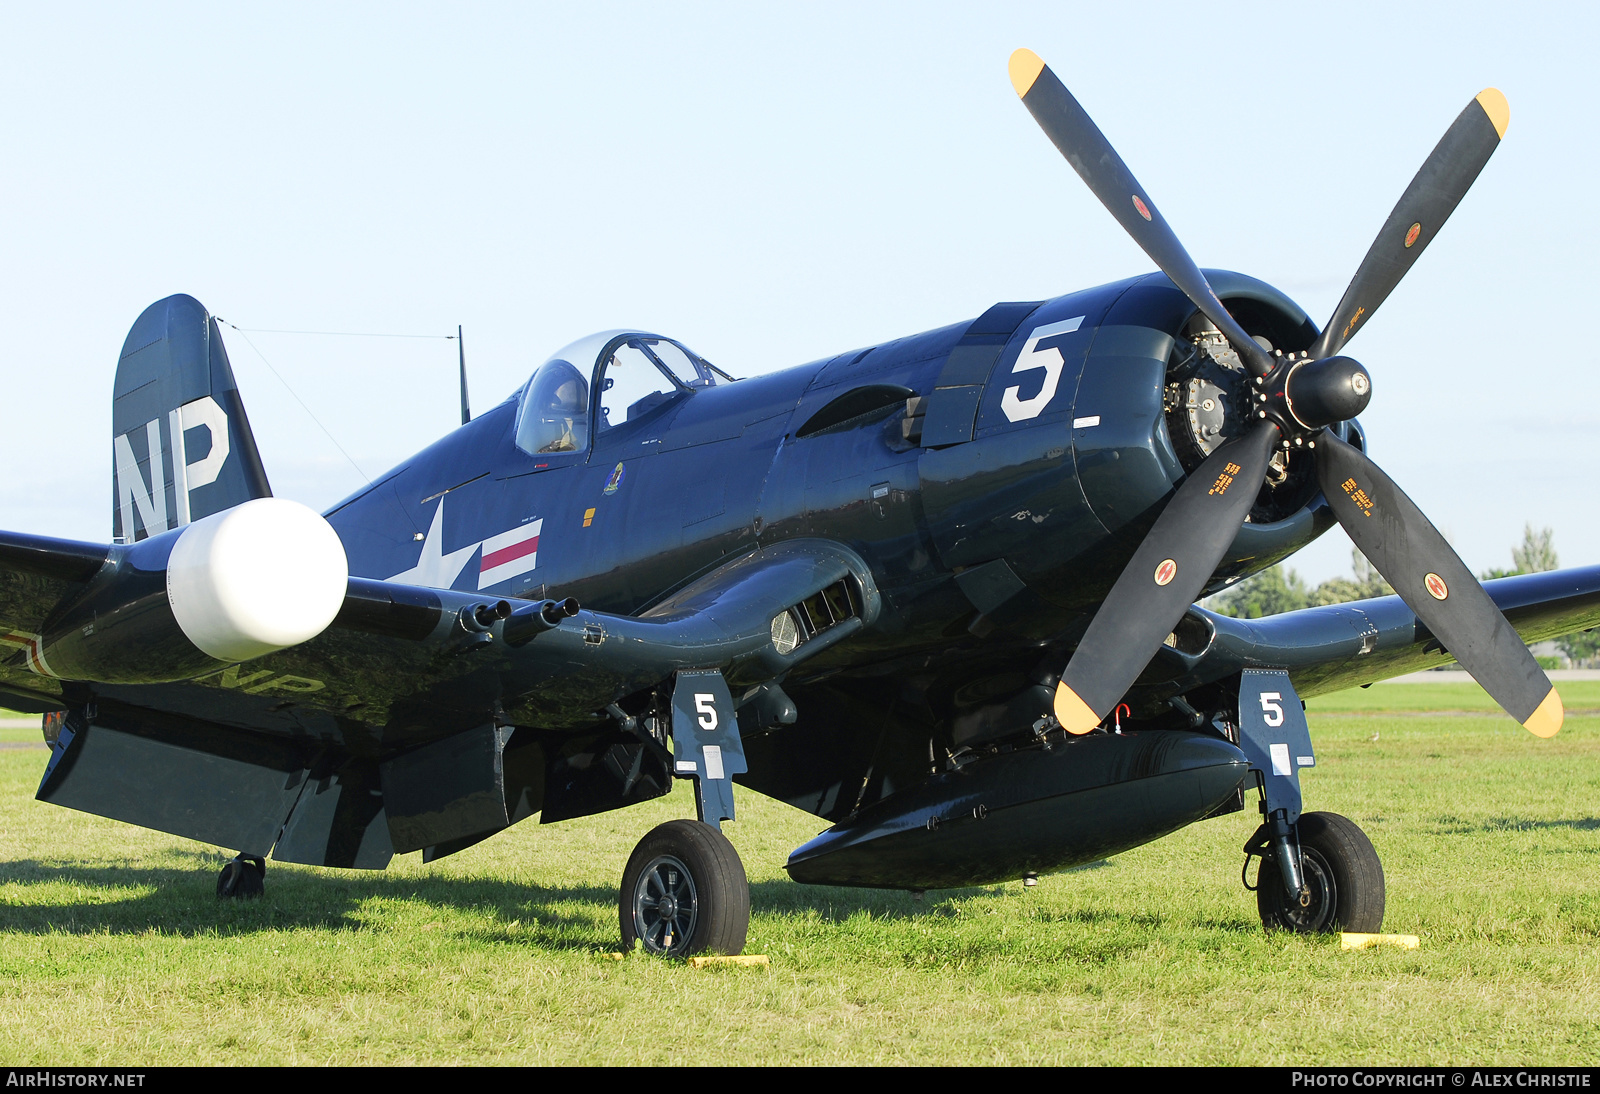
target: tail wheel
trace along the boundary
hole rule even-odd
[[[1275,856],[1269,852],[1261,864],[1257,892],[1258,910],[1265,929],[1286,930],[1307,934],[1343,931],[1375,933],[1381,930],[1385,905],[1385,886],[1381,862],[1365,833],[1349,819],[1333,813],[1314,812],[1302,814],[1297,826],[1304,876],[1309,896],[1302,898],[1286,892]]]
[[[749,916],[749,890],[746,873],[735,849],[719,830],[699,821],[675,820],[655,828],[638,843],[623,875],[619,905],[623,947],[630,950],[637,939],[648,953],[671,957],[705,953],[736,955],[742,951],[747,935]]]
[[[219,875],[217,885],[217,895],[219,899],[235,899],[260,897],[264,892],[265,861],[262,857],[240,854],[225,864]]]

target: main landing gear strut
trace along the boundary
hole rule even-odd
[[[747,771],[730,692],[719,672],[679,672],[672,700],[673,774],[695,780],[698,820],[674,820],[656,827],[641,840],[630,857],[620,885],[619,914],[623,948],[631,950],[636,942],[648,953],[674,958],[700,953],[739,955],[746,941],[750,913],[748,880],[737,852],[720,830],[720,821],[734,819],[731,776]]]
[[[1369,839],[1353,821],[1331,812],[1302,813],[1298,769],[1315,763],[1304,710],[1285,671],[1244,670],[1239,703],[1241,748],[1246,752],[1261,789],[1263,822],[1245,846],[1245,886],[1256,890],[1259,915],[1265,929],[1303,933],[1380,932],[1384,915],[1385,889],[1382,865]],[[1248,869],[1251,857],[1262,858],[1256,886],[1249,886]]]

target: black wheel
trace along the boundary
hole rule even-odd
[[[675,820],[654,828],[636,846],[623,876],[619,904],[623,949],[631,949],[638,938],[647,952],[675,958],[700,953],[739,955],[746,940],[749,918],[749,889],[745,872],[735,849],[719,830],[699,821]]]
[[[1288,930],[1300,933],[1331,933],[1341,931],[1375,933],[1381,930],[1385,904],[1385,887],[1381,863],[1369,839],[1355,823],[1335,813],[1314,812],[1303,814],[1297,824],[1304,874],[1310,897],[1305,904],[1287,894],[1275,855],[1269,851],[1261,862],[1257,892],[1258,909],[1263,925],[1269,930]]]
[[[240,854],[226,864],[218,876],[217,895],[219,899],[239,899],[260,897],[264,892],[265,861],[261,857]]]

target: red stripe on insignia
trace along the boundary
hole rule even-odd
[[[535,535],[527,539],[482,557],[480,568],[481,573],[537,552],[539,536]]]

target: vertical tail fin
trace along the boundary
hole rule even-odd
[[[137,318],[122,348],[113,392],[113,538],[118,542],[133,542],[256,498],[272,494],[216,322],[195,298],[176,294],[150,306]]]

